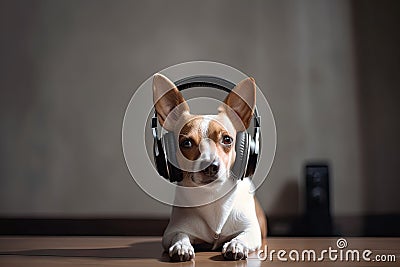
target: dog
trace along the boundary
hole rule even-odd
[[[209,244],[212,250],[222,247],[222,254],[225,259],[230,260],[247,259],[248,253],[259,249],[266,235],[267,229],[266,217],[259,203],[253,194],[253,186],[250,178],[236,179],[232,177],[230,170],[235,160],[235,142],[236,132],[246,130],[249,126],[254,112],[256,95],[256,86],[253,78],[244,79],[235,86],[218,109],[217,115],[191,115],[188,104],[173,82],[161,74],[154,74],[153,79],[153,100],[159,124],[168,131],[172,131],[176,138],[180,153],[176,153],[179,166],[187,165],[182,169],[183,179],[177,184],[184,187],[199,187],[211,196],[225,188],[232,188],[222,197],[211,203],[196,207],[173,207],[171,218],[162,238],[162,245],[172,261],[189,261],[195,258],[194,246],[201,244]],[[183,171],[188,168],[196,171]]]

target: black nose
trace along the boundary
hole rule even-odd
[[[209,177],[213,177],[216,176],[219,170],[219,163],[216,161],[213,162],[207,167],[203,170],[202,169],[202,173]]]

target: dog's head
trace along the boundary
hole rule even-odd
[[[254,79],[248,78],[242,81],[229,93],[224,102],[218,109],[218,115],[195,115],[190,113],[189,107],[182,95],[174,84],[167,78],[160,74],[155,74],[153,80],[153,99],[159,122],[166,130],[174,132],[179,148],[176,148],[176,156],[179,165],[183,171],[183,180],[180,185],[193,187],[208,184],[215,181],[215,183],[223,183],[231,177],[230,170],[235,161],[236,154],[235,151],[236,132],[246,130],[249,126],[254,111],[255,103],[256,88]]]

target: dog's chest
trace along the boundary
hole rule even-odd
[[[253,195],[249,191],[249,186],[240,186],[235,190],[234,194],[228,195],[221,199],[209,205],[196,209],[195,213],[199,218],[199,222],[195,224],[198,227],[194,232],[197,232],[199,238],[209,243],[213,243],[216,246],[237,234],[245,230],[250,224],[254,216],[252,216],[254,212],[254,204]]]

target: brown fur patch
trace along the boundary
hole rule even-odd
[[[200,116],[199,118],[195,118],[191,120],[183,126],[179,134],[179,142],[180,149],[182,153],[187,159],[191,160],[195,160],[200,156],[199,145],[201,141],[201,125],[202,119]],[[185,139],[189,139],[192,143],[192,148],[182,148],[180,145]]]
[[[222,138],[226,135],[230,136],[230,135],[222,125],[218,122],[213,120],[214,121],[210,121],[208,129],[208,138],[209,138],[214,141],[217,145],[218,150],[222,150],[225,154],[229,153],[233,145],[234,144],[228,145],[222,145],[221,142]]]
[[[261,236],[264,242],[265,239],[267,235],[267,220],[263,209],[261,206],[261,205],[256,197],[254,197],[255,204],[256,214],[260,227],[261,232]]]
[[[190,160],[196,160],[200,155],[199,145],[203,138],[201,124],[204,118],[200,116],[191,120],[183,126],[179,134],[179,145],[186,139],[190,140],[192,144],[192,148],[185,148],[180,146],[180,150],[185,157]],[[224,154],[227,154],[231,151],[233,144],[229,145],[224,145],[221,143],[222,137],[226,135],[230,136],[224,127],[218,122],[214,120],[210,120],[208,127],[207,134],[207,138],[213,140],[216,145],[217,151],[218,156],[225,162],[225,158]]]

